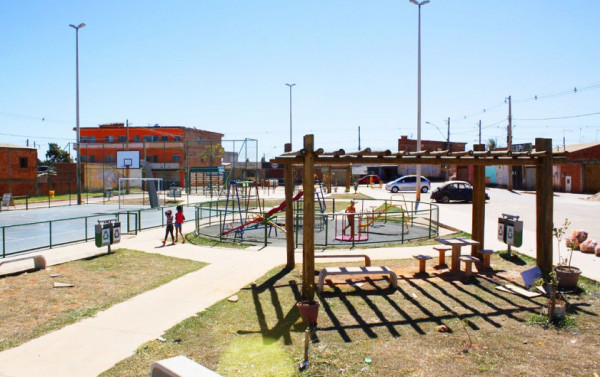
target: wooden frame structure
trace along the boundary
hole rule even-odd
[[[304,169],[303,188],[304,192],[303,247],[303,279],[302,294],[304,300],[313,301],[315,289],[314,278],[315,274],[314,251],[314,191],[313,176],[315,164],[332,165],[364,164],[369,163],[392,165],[409,164],[434,165],[472,165],[474,169],[473,181],[472,238],[481,244],[477,247],[472,247],[471,255],[477,256],[477,249],[484,249],[485,199],[485,166],[508,165],[527,165],[536,167],[536,256],[537,264],[546,277],[552,269],[553,246],[552,241],[553,215],[553,200],[552,169],[553,161],[566,159],[566,152],[552,153],[552,139],[535,138],[535,152],[485,151],[484,144],[476,144],[472,151],[451,152],[447,150],[441,151],[400,151],[394,154],[390,150],[380,151],[373,151],[366,149],[362,151],[347,153],[343,150],[326,153],[321,149],[314,149],[314,135],[304,135],[304,149],[292,153],[290,144],[286,144],[284,154],[271,160],[271,163],[284,164],[286,208],[292,209],[293,185],[293,165],[300,166]],[[287,268],[295,267],[294,252],[293,210],[287,210],[286,221]]]

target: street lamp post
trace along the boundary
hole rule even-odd
[[[284,84],[289,87],[290,93],[290,134],[290,147],[292,144],[292,87],[296,85],[295,83],[290,84],[288,83]]]
[[[80,129],[79,106],[79,75],[78,52],[78,35],[79,29],[86,26],[85,22],[80,24],[76,26],[72,24],[68,25],[76,30],[76,132],[77,154],[77,204],[81,206],[81,171],[80,148]]]
[[[426,4],[430,2],[430,0],[426,0],[419,2],[415,0],[410,0],[410,2],[418,6],[418,104],[417,127],[417,151],[421,151],[421,15],[421,6]],[[417,163],[416,176],[416,201],[419,202],[421,195],[421,165]]]

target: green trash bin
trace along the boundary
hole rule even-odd
[[[95,243],[97,247],[107,246],[111,244],[112,231],[112,227],[110,223],[106,223],[102,224],[95,224]]]

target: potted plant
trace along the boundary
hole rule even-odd
[[[563,289],[573,289],[577,287],[577,283],[582,271],[579,268],[571,266],[571,261],[573,252],[573,248],[567,245],[567,249],[569,252],[568,258],[563,256],[561,253],[561,242],[571,223],[566,217],[564,222],[561,226],[553,228],[553,236],[558,240],[558,263],[554,268],[559,287]]]
[[[300,313],[302,320],[306,323],[310,325],[318,323],[317,322],[319,305],[319,301],[310,301],[306,300],[306,301],[297,302],[296,305]]]

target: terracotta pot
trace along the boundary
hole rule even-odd
[[[298,302],[296,305],[299,311],[300,311],[300,315],[303,321],[308,324],[317,324],[318,311],[320,304],[316,301],[310,302],[304,301],[302,302]]]
[[[572,289],[577,288],[578,279],[581,274],[581,270],[579,268],[575,267],[562,266],[558,266],[554,268],[556,273],[559,287],[565,289]]]

